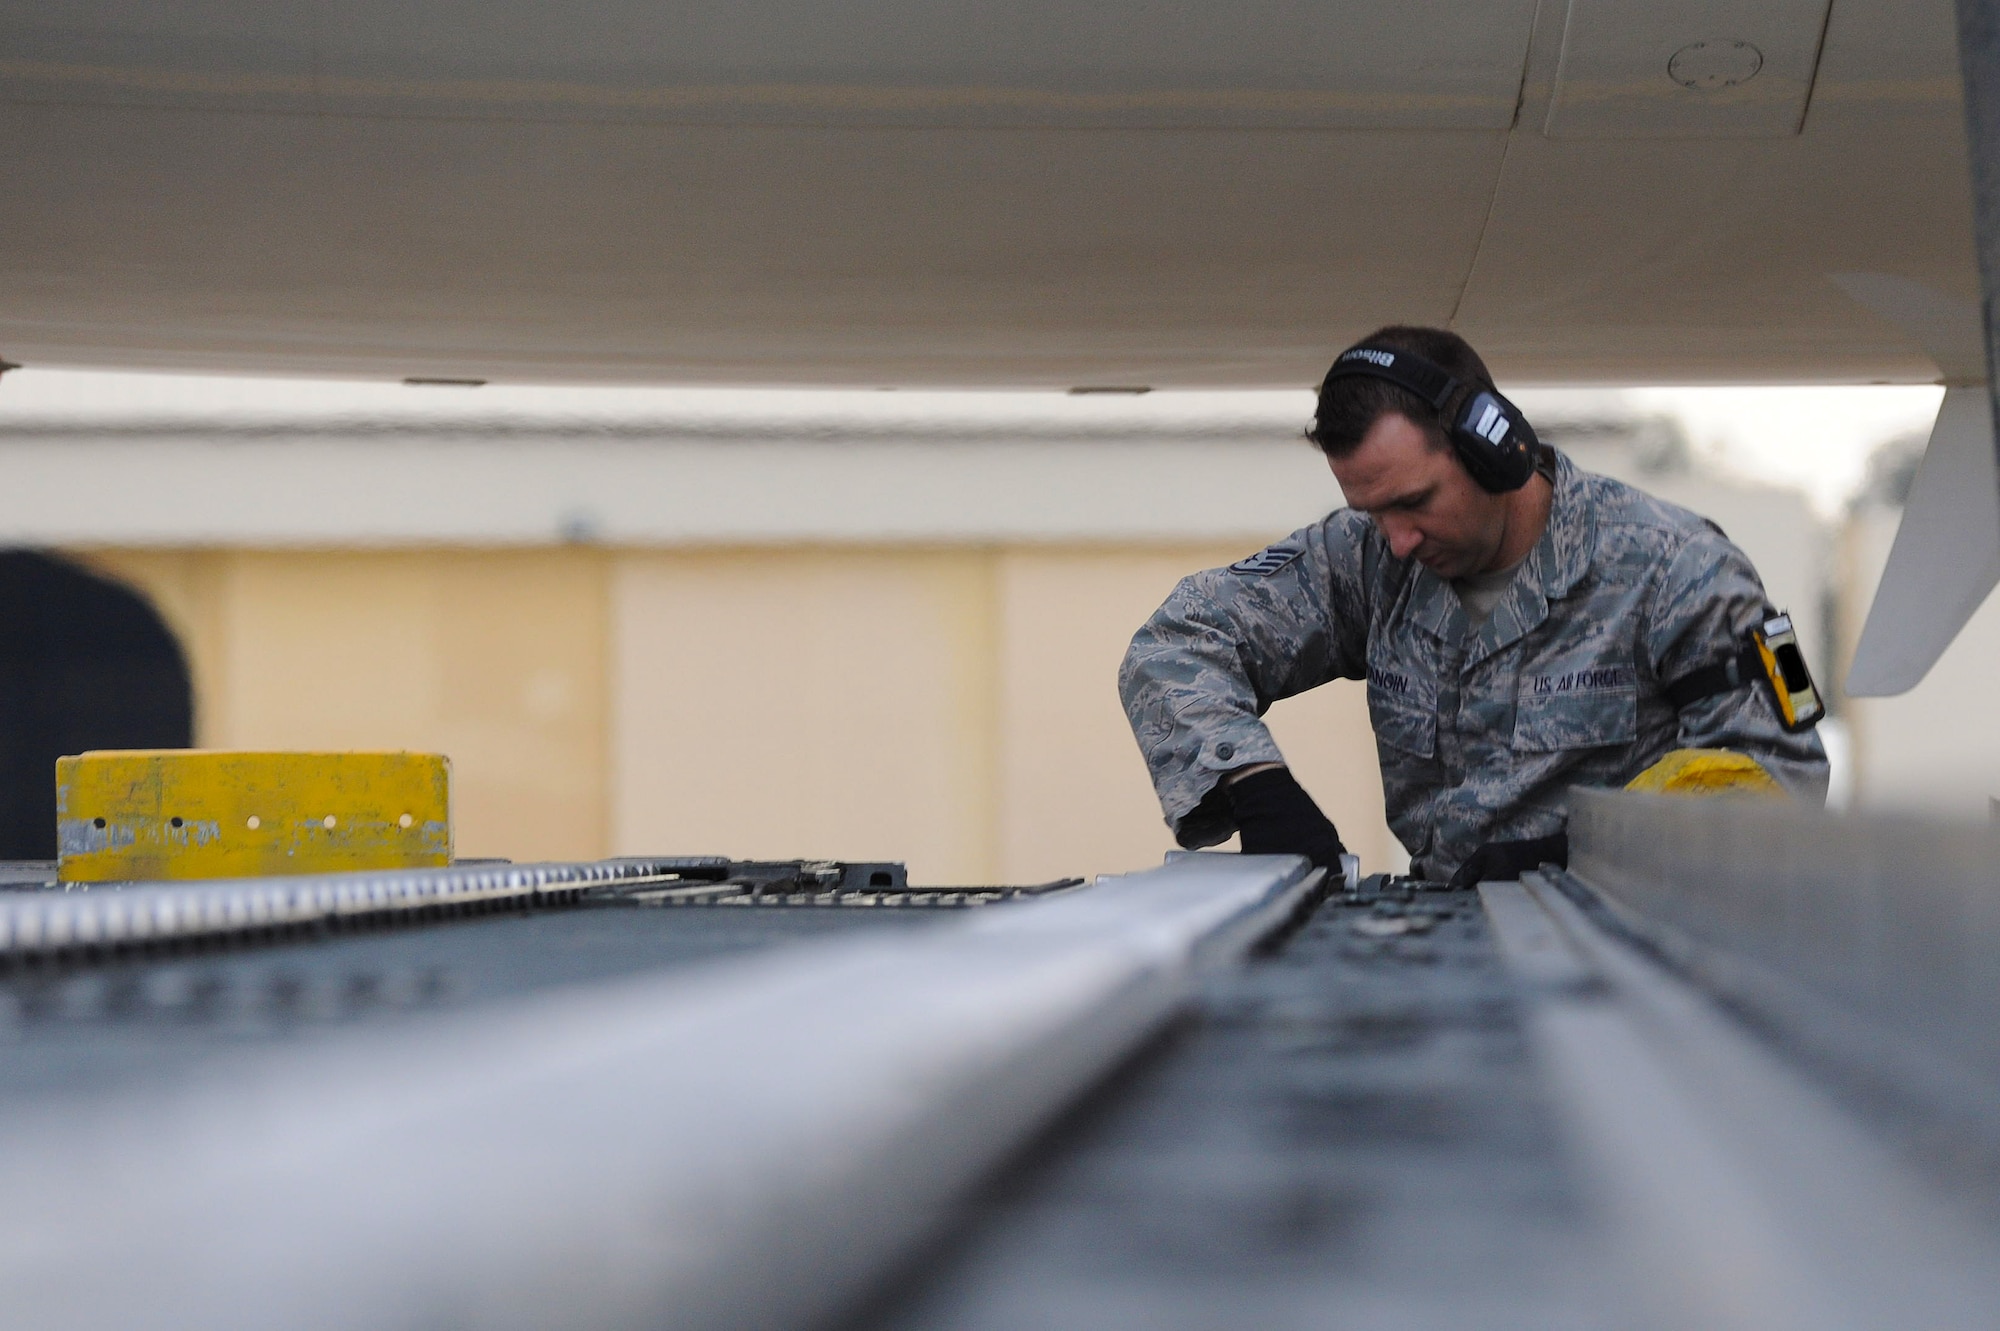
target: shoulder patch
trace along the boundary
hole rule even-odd
[[[1281,543],[1269,547],[1259,553],[1229,565],[1230,571],[1240,574],[1268,577],[1284,568],[1303,554],[1303,547],[1289,543]]]

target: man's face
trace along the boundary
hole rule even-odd
[[[1413,558],[1439,577],[1450,579],[1486,571],[1497,555],[1507,525],[1503,498],[1482,490],[1447,448],[1434,447],[1426,433],[1402,414],[1390,412],[1379,417],[1352,454],[1329,462],[1348,504],[1370,515],[1398,558]]]

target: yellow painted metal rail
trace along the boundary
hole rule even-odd
[[[57,760],[58,876],[64,882],[189,880],[448,866],[452,861],[449,760],[442,755],[407,752],[252,752],[189,750],[94,751]]]

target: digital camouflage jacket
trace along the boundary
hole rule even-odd
[[[1549,526],[1485,624],[1473,632],[1454,588],[1413,561],[1397,560],[1366,514],[1344,508],[1240,563],[1188,576],[1134,637],[1120,671],[1121,696],[1171,828],[1183,846],[1215,845],[1236,830],[1219,779],[1228,769],[1284,759],[1260,717],[1272,703],[1335,679],[1365,679],[1390,823],[1420,876],[1445,877],[1486,841],[1544,836],[1564,827],[1570,786],[1620,786],[1673,748],[1724,747],[1754,756],[1800,799],[1824,801],[1828,764],[1816,733],[1786,734],[1770,691],[1760,683],[1701,700],[1678,712],[1662,693],[1665,685],[1739,651],[1746,631],[1772,612],[1754,567],[1712,522],[1612,479],[1578,470],[1558,452]]]

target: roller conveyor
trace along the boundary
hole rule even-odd
[[[874,1331],[1023,1326],[1977,1326],[2000,1300],[1986,1064],[1969,1055],[1987,994],[1985,832],[1952,839],[1777,810],[1580,795],[1574,869],[1456,894],[1379,878],[1329,897],[1298,861],[1202,854],[1090,885],[925,890],[889,866],[657,858],[580,866],[470,865],[427,881],[452,902],[257,922],[211,935],[105,937],[9,956],[0,977],[0,1184],[11,1198],[0,1262],[17,1309],[37,1326],[841,1326]],[[210,892],[214,885],[51,891],[21,869],[0,906]],[[1898,914],[1898,869],[1840,844],[1871,831],[1925,878],[1922,913]],[[360,901],[360,882],[298,882],[289,901]],[[1735,852],[1753,842],[1781,849],[1767,866]]]
[[[820,906],[844,886],[815,877],[840,866],[734,866],[718,881],[768,907],[649,908],[641,898],[665,874],[635,872],[563,902],[316,936],[297,927],[235,937],[75,947],[9,968],[18,1004],[10,1084],[0,1086],[0,1183],[12,1197],[0,1259],[14,1310],[35,1326],[200,1326],[595,1325],[792,1325],[818,1321],[857,1297],[946,1218],[967,1189],[1176,1014],[1199,982],[1291,919],[1320,880],[1297,861],[1199,857],[1085,889],[990,890],[921,894],[867,872],[853,887],[877,909]],[[413,969],[439,982],[382,984]],[[376,976],[368,1002],[353,981]]]
[[[578,864],[471,863],[448,869],[183,884],[60,888],[49,865],[16,862],[0,880],[0,923],[11,945],[0,949],[0,1105],[21,1092],[60,1093],[66,1079],[142,1086],[222,1051],[251,1045],[306,1046],[346,1029],[362,1031],[597,981],[660,971],[874,926],[894,930],[937,920],[956,908],[1069,889],[1074,883],[912,892],[901,864],[731,861],[725,857],[648,857]],[[717,909],[648,910],[666,905]]]

